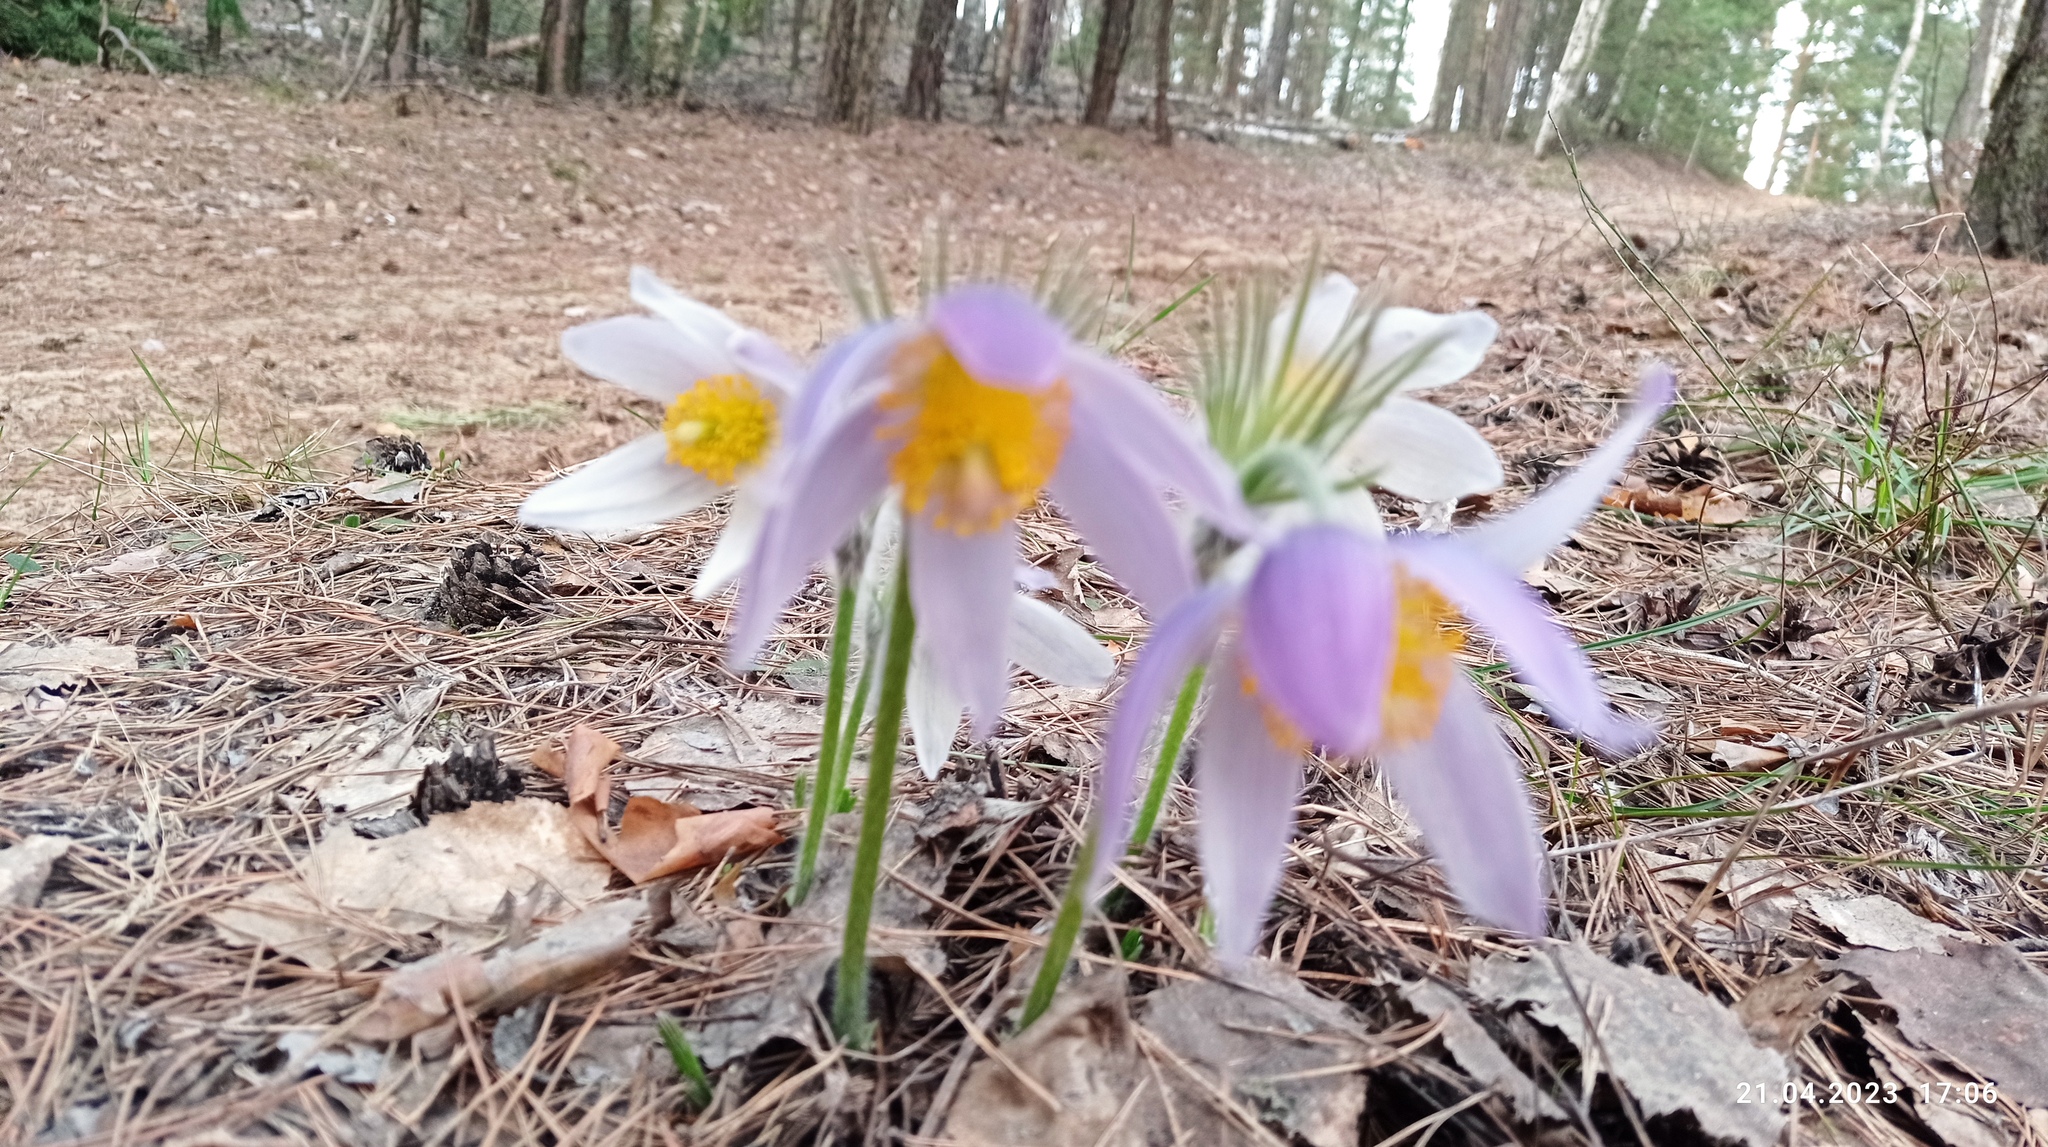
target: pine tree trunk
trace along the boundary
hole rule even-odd
[[[908,73],[902,104],[902,113],[906,118],[938,121],[941,117],[941,93],[949,45],[955,18],[955,0],[922,0],[917,18]]]
[[[633,0],[609,0],[607,36],[609,63],[607,75],[613,93],[622,95],[628,90],[633,72],[632,27]]]
[[[541,95],[569,95],[580,91],[585,19],[587,0],[546,0],[542,10],[540,33],[541,38],[536,88]],[[401,9],[410,4],[417,4],[420,0],[395,0]]]
[[[1172,74],[1172,46],[1173,0],[1160,0],[1154,42],[1155,97],[1154,104],[1154,127],[1155,141],[1162,146],[1172,147],[1173,133],[1169,115],[1169,105]]]
[[[1271,42],[1263,47],[1260,72],[1258,78],[1255,106],[1258,113],[1265,114],[1274,111],[1281,95],[1290,53],[1296,4],[1296,0],[1278,0],[1272,29]]]
[[[1804,90],[1805,80],[1814,58],[1814,45],[1810,38],[1807,43],[1803,45],[1790,81],[1778,138],[1774,147],[1772,159],[1763,188],[1769,192],[1774,185],[1789,141],[1789,129],[1794,114],[1805,94]]]
[[[2002,258],[2022,258],[2035,262],[2048,262],[2048,0],[2026,0],[2012,50],[1992,104],[1990,121],[1969,202],[1972,227],[1986,254]]]
[[[1224,105],[1234,111],[1237,107],[1246,82],[1245,69],[1251,30],[1257,26],[1262,10],[1260,0],[1236,0],[1233,27],[1219,97]]]
[[[1914,0],[1907,36],[1894,70],[1886,88],[1880,115],[1874,165],[1874,184],[1881,186],[1884,181],[1888,147],[1896,117],[1899,93],[1914,61],[1922,37],[1928,0]]]
[[[1322,111],[1325,85],[1330,65],[1330,29],[1327,0],[1320,0],[1311,8],[1302,41],[1292,85],[1294,114],[1304,120],[1312,120]]]
[[[1026,91],[1036,90],[1042,86],[1047,65],[1051,55],[1055,9],[1060,0],[1037,0],[1031,6],[1028,19],[1025,23],[1025,35],[1021,49],[1019,87]]]
[[[1528,29],[1528,15],[1531,5],[1522,0],[1495,0],[1495,23],[1486,36],[1479,98],[1475,101],[1478,115],[1473,127],[1482,139],[1497,140],[1501,138],[1512,110],[1516,65],[1520,58]]]
[[[1630,39],[1624,47],[1621,58],[1615,70],[1615,77],[1603,110],[1601,126],[1603,133],[1611,127],[1619,111],[1621,100],[1630,78],[1630,68],[1642,38],[1656,15],[1661,0],[1646,0]]]
[[[1136,0],[1106,0],[1083,121],[1090,126],[1107,126],[1117,97],[1117,88],[1131,36]]]
[[[1399,80],[1405,61],[1407,40],[1411,24],[1413,0],[1403,0],[1399,21],[1396,29],[1395,50],[1384,80],[1384,87],[1378,104],[1375,109],[1376,119],[1384,124],[1390,116],[1399,99]]]
[[[1962,88],[1940,141],[1940,178],[1934,188],[1938,209],[1943,212],[1960,211],[1969,191],[1967,186],[1977,162],[1978,138],[1995,76],[1998,50],[2013,0],[1981,0],[1978,23]]]
[[[823,122],[848,126],[857,131],[866,130],[861,125],[872,96],[862,88],[862,78],[866,71],[863,49],[864,28],[868,21],[867,11],[882,0],[832,0],[827,19],[823,87],[821,91],[819,118]]]
[[[1609,0],[1582,0],[1552,82],[1544,118],[1537,126],[1533,153],[1540,159],[1557,124],[1565,117],[1583,87],[1588,63],[1598,48],[1599,39],[1607,13]]]
[[[466,0],[463,33],[463,56],[470,61],[482,61],[488,57],[492,15],[491,0]]]
[[[385,69],[385,79],[397,83],[409,82],[416,77],[420,40],[421,0],[394,0],[392,18],[389,28]]]
[[[1006,122],[1008,106],[1014,84],[1016,58],[1021,37],[1019,26],[1028,16],[1020,17],[1019,9],[1044,0],[1004,0],[1001,18],[1000,36],[996,66],[993,118],[996,123]]]
[[[982,0],[967,0],[953,33],[950,66],[954,71],[968,74],[971,79],[970,86],[978,89],[978,79],[981,67],[986,26],[986,10]]]
[[[205,31],[204,56],[209,60],[218,60],[223,47],[224,22],[212,4],[206,4],[205,9]],[[105,35],[106,40],[112,38]]]
[[[1447,25],[1428,123],[1430,130],[1446,134],[1472,121],[1471,92],[1462,93],[1474,48],[1479,45],[1489,4],[1487,0],[1455,0]]]

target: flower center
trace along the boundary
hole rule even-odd
[[[934,337],[908,344],[898,356],[893,387],[880,404],[896,416],[879,432],[883,440],[898,443],[891,461],[891,475],[902,490],[906,511],[915,514],[930,512],[932,525],[965,536],[994,530],[1032,505],[1061,458],[1069,427],[1069,391],[1062,380],[1033,393],[980,382]]]
[[[722,485],[731,484],[739,473],[761,461],[773,444],[777,427],[777,407],[747,378],[737,375],[721,375],[703,378],[676,397],[667,409],[662,429],[667,442],[667,460]]]
[[[1432,586],[1396,568],[1396,647],[1389,683],[1382,703],[1381,734],[1383,744],[1411,743],[1428,738],[1435,730],[1446,690],[1451,687],[1458,669],[1452,657],[1463,647],[1463,635],[1448,626],[1459,617],[1456,611]]]

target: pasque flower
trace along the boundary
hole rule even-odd
[[[706,596],[731,580],[752,548],[780,462],[784,409],[792,406],[804,378],[801,365],[770,338],[673,289],[644,267],[635,267],[630,278],[632,298],[653,314],[620,316],[571,328],[561,337],[564,354],[582,370],[663,405],[662,427],[594,460],[529,495],[518,515],[524,525],[599,536],[612,536],[644,529],[702,507],[729,489],[736,491],[728,523],[697,578],[697,594]]]
[[[1222,957],[1228,963],[1250,954],[1282,870],[1307,749],[1374,757],[1413,816],[1452,887],[1474,917],[1532,935],[1544,931],[1540,844],[1516,758],[1495,729],[1485,703],[1456,663],[1463,621],[1488,632],[1555,721],[1609,752],[1631,751],[1652,734],[1611,710],[1586,659],[1517,575],[1561,543],[1592,508],[1674,393],[1668,370],[1649,372],[1637,405],[1616,433],[1574,472],[1510,515],[1449,535],[1382,535],[1346,522],[1319,521],[1295,526],[1263,546],[1247,547],[1235,570],[1184,602],[1158,623],[1124,689],[1107,738],[1101,812],[1105,841],[1124,840],[1141,745],[1158,714],[1192,667],[1206,659],[1211,692],[1197,747],[1198,843]],[[1105,849],[1097,859],[1098,877],[1115,855]]]
[[[1171,609],[1192,591],[1195,571],[1166,499],[1169,489],[1228,532],[1251,527],[1230,474],[1156,392],[1126,369],[1075,342],[1037,304],[1007,286],[960,286],[932,300],[922,318],[877,324],[845,340],[821,363],[798,404],[792,457],[747,566],[730,648],[735,662],[749,662],[807,573],[887,493],[894,492],[902,508],[909,591],[918,630],[918,648],[939,684],[972,715],[975,735],[985,735],[999,713],[1007,687],[1013,584],[1019,555],[1015,517],[1049,493],[1109,569],[1155,614]]]

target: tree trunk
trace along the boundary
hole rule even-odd
[[[826,34],[824,87],[821,92],[819,117],[822,122],[842,125],[862,134],[872,129],[875,91],[891,0],[832,0]]]
[[[941,117],[941,90],[944,78],[948,47],[953,30],[956,0],[922,0],[917,17],[908,74],[902,104],[902,113],[906,118],[938,121]]]
[[[1131,36],[1136,0],[1106,0],[1083,120],[1084,125],[1107,126],[1116,101],[1118,84]]]
[[[1263,46],[1260,72],[1258,77],[1255,102],[1256,110],[1262,114],[1272,112],[1278,103],[1282,91],[1292,40],[1296,0],[1278,0],[1273,25],[1270,43]]]
[[[1884,181],[1888,147],[1896,116],[1899,92],[1911,68],[1922,37],[1928,0],[1914,0],[1908,31],[1901,53],[1886,89],[1879,121],[1875,159],[1874,184],[1881,186]]]
[[[205,7],[205,31],[204,54],[208,60],[217,60],[222,52],[224,33],[224,22],[214,5],[208,3]],[[103,41],[112,38],[103,34]],[[105,59],[105,51],[103,47],[101,58]]]
[[[1501,138],[1512,110],[1515,79],[1515,66],[1521,56],[1528,29],[1528,15],[1532,5],[1521,0],[1494,0],[1495,24],[1486,34],[1479,97],[1476,101],[1478,116],[1474,126],[1482,139],[1497,140]]]
[[[1219,98],[1226,107],[1236,110],[1245,85],[1245,67],[1249,46],[1251,30],[1257,26],[1262,10],[1261,0],[1237,0],[1233,19],[1234,23]]]
[[[1031,6],[1024,27],[1024,37],[1021,48],[1019,85],[1022,90],[1033,91],[1042,86],[1052,47],[1055,9],[1060,0],[1037,0]]]
[[[1394,54],[1384,80],[1384,87],[1375,111],[1377,121],[1384,123],[1389,120],[1399,99],[1399,80],[1405,61],[1406,42],[1411,25],[1412,0],[1403,0],[1399,21],[1397,25]]]
[[[491,0],[467,0],[463,30],[463,56],[470,61],[481,61],[487,58],[490,40],[492,13]]]
[[[546,0],[542,12],[536,89],[541,95],[571,95],[581,90],[581,69],[587,0]],[[418,4],[420,0],[396,0],[399,9]]]
[[[1620,103],[1630,77],[1630,67],[1642,38],[1656,15],[1661,0],[1646,0],[1630,38],[1616,67],[1614,81],[1604,107],[1601,124],[1603,133],[1611,127],[1619,111]]]
[[[1169,115],[1169,103],[1172,75],[1172,35],[1173,0],[1160,0],[1155,34],[1154,51],[1155,84],[1154,117],[1155,141],[1162,146],[1172,147],[1173,133]]]
[[[2048,0],[2026,0],[2012,51],[1991,108],[1990,121],[1969,202],[1972,226],[1987,255],[2048,263]]]
[[[1338,87],[1333,103],[1333,115],[1339,119],[1348,118],[1351,113],[1355,88],[1354,79],[1360,40],[1376,40],[1385,0],[1359,0],[1358,4],[1351,8],[1345,52],[1341,62]],[[1369,18],[1366,14],[1368,4],[1372,10]]]
[[[998,123],[1005,122],[1015,76],[1015,62],[1021,36],[1019,9],[1044,0],[1005,0],[1001,18],[1001,31],[996,68],[993,119]]]
[[[1804,83],[1814,58],[1814,44],[1809,32],[1809,39],[1802,47],[1789,83],[1787,97],[1778,138],[1774,147],[1772,159],[1763,188],[1768,194],[1774,185],[1789,139],[1790,124],[1797,108],[1804,97]]]
[[[633,0],[609,0],[607,36],[609,63],[607,76],[613,93],[622,95],[627,91],[633,71],[632,28]]]
[[[1583,88],[1587,65],[1597,48],[1610,0],[1582,0],[1553,78],[1544,118],[1537,126],[1534,145],[1534,155],[1541,159],[1558,121],[1565,116]]]
[[[391,23],[388,30],[385,76],[387,80],[399,83],[409,82],[416,77],[420,38],[421,0],[394,0]]]
[[[1292,82],[1292,111],[1300,119],[1312,120],[1322,111],[1325,86],[1329,69],[1331,43],[1328,0],[1319,0],[1311,8]]]
[[[1968,193],[1968,183],[1977,161],[1978,135],[1983,123],[1996,73],[1996,60],[2013,0],[1981,0],[1978,23],[1962,88],[1940,141],[1941,177],[1934,189],[1938,209],[1944,213],[1961,210]]]
[[[1484,31],[1484,21],[1489,7],[1488,0],[1455,0],[1447,25],[1428,122],[1430,130],[1446,134],[1473,118],[1469,102],[1471,94],[1463,92],[1470,58]]]
[[[982,41],[986,32],[987,12],[982,0],[967,0],[953,31],[950,65],[954,71],[966,73],[971,77],[979,77],[983,52]],[[978,89],[978,79],[969,85]]]

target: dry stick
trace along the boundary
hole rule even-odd
[[[384,0],[372,0],[372,5],[365,21],[364,39],[358,53],[356,61],[344,86],[337,97],[337,102],[345,102],[358,82],[366,65],[370,47],[376,36],[377,21],[384,11]]]
[[[1963,761],[1966,757],[1954,757],[1931,764],[1910,768],[1882,778],[1833,789],[1749,813],[1676,826],[1643,834],[1549,850],[1547,857],[1556,858],[1591,854],[1623,845],[1696,834],[1743,823],[1768,814],[1791,811],[1932,772]],[[1942,715],[1847,742],[1798,759],[1801,766],[1846,757],[1896,742],[1932,734],[1977,721],[1987,721],[2048,706],[2048,693],[2039,693]]]

